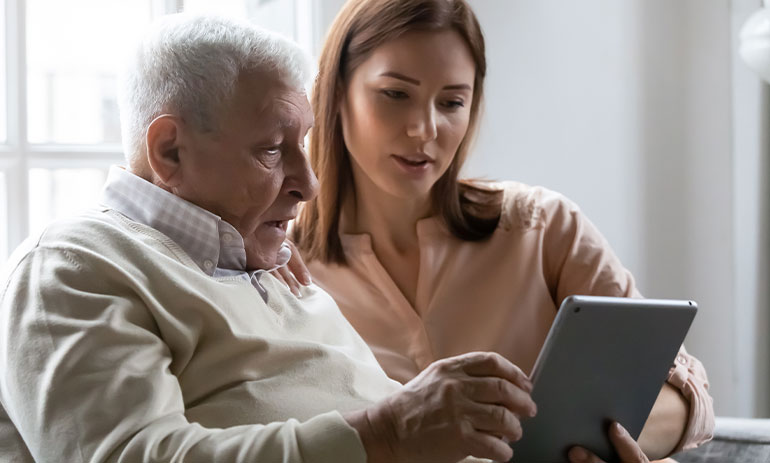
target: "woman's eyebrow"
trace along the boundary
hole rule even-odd
[[[452,85],[448,85],[442,88],[445,90],[471,90],[471,86],[467,84],[456,84]]]
[[[393,78],[405,81],[414,85],[418,86],[422,83],[420,81],[411,77],[406,76],[397,72],[388,71],[380,74],[380,76]],[[467,84],[454,84],[443,87],[444,90],[471,90],[471,86]]]
[[[418,80],[396,72],[388,71],[380,74],[380,76],[396,78],[397,79],[402,80],[418,86],[422,83]]]

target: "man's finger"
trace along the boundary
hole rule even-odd
[[[499,405],[483,404],[475,404],[472,409],[466,412],[466,417],[470,422],[474,429],[496,436],[505,437],[510,442],[514,442],[520,440],[522,436],[522,430],[520,421],[511,411]]]
[[[638,444],[630,435],[619,423],[615,422],[610,427],[609,436],[620,458],[623,463],[649,463],[648,459],[641,449]]]
[[[475,352],[466,354],[461,357],[463,371],[470,376],[497,376],[506,379],[515,384],[528,393],[532,391],[532,384],[528,377],[520,368],[509,361],[499,354],[492,352]]]
[[[463,386],[467,397],[475,402],[487,404],[499,404],[521,417],[534,417],[538,409],[529,394],[516,385],[503,378],[493,377],[471,377],[463,380]]]
[[[475,432],[470,440],[467,450],[474,457],[490,459],[496,461],[507,461],[511,459],[513,452],[510,446],[500,438],[483,432]]]

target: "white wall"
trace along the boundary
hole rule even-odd
[[[764,177],[759,176],[761,143],[750,141],[760,133],[757,116],[733,119],[733,104],[738,99],[736,111],[757,111],[760,87],[734,58],[734,34],[748,13],[758,8],[761,0],[471,0],[486,35],[488,66],[486,114],[476,152],[466,168],[467,174],[543,185],[562,192],[577,202],[603,232],[628,268],[632,270],[645,296],[695,299],[701,307],[686,344],[707,366],[718,415],[770,416],[766,390],[770,350],[767,346],[768,306],[757,299],[767,284],[767,268],[759,266],[756,252],[769,249],[758,230],[761,204],[756,201]],[[325,28],[343,1],[323,1],[320,27]],[[734,135],[732,125],[749,121],[755,125]],[[745,80],[737,94],[732,84],[736,77]],[[734,148],[743,150],[742,157],[733,157]]]
[[[746,340],[755,326],[757,300],[747,297],[753,289],[735,275],[741,264],[744,278],[758,273],[735,259],[747,243],[738,244],[735,236],[752,236],[744,226],[735,227],[736,208],[746,208],[744,201],[736,201],[736,189],[745,185],[741,176],[734,177],[733,136],[733,22],[746,19],[733,19],[729,0],[583,0],[576,2],[561,0],[488,0],[472,2],[487,37],[489,68],[486,120],[469,173],[545,185],[574,198],[603,232],[627,266],[633,271],[645,296],[687,298],[699,301],[700,310],[686,344],[707,365],[718,415],[768,415],[766,392],[757,390],[767,372],[756,369],[769,363],[768,348],[746,360],[746,353],[755,353],[759,339]],[[748,191],[741,197],[757,206],[756,185],[753,181],[754,196]],[[755,165],[744,162],[743,173]]]
[[[768,299],[770,295],[770,86],[763,84],[740,60],[736,53],[733,58],[733,152],[735,255],[735,359],[733,376],[736,383],[735,395],[754,398],[754,404],[743,403],[739,414],[759,413],[768,416],[770,408],[770,361],[767,356],[770,351],[770,303]],[[738,50],[737,33],[748,16],[757,10],[758,0],[733,0],[732,18],[733,28],[733,49]]]

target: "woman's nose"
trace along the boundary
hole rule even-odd
[[[417,138],[424,142],[428,142],[437,138],[437,131],[435,110],[432,106],[415,112],[407,127],[407,135],[412,138]]]

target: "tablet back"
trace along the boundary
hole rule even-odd
[[[619,461],[606,435],[612,421],[620,422],[636,440],[640,433],[694,317],[698,306],[691,301],[638,299],[585,296],[569,296],[562,304],[532,371],[533,390],[532,397],[538,407],[538,416],[522,422],[523,438],[512,445],[514,452],[513,461],[519,463],[560,463],[568,461],[567,452],[573,445],[580,445],[591,450],[606,462]]]

